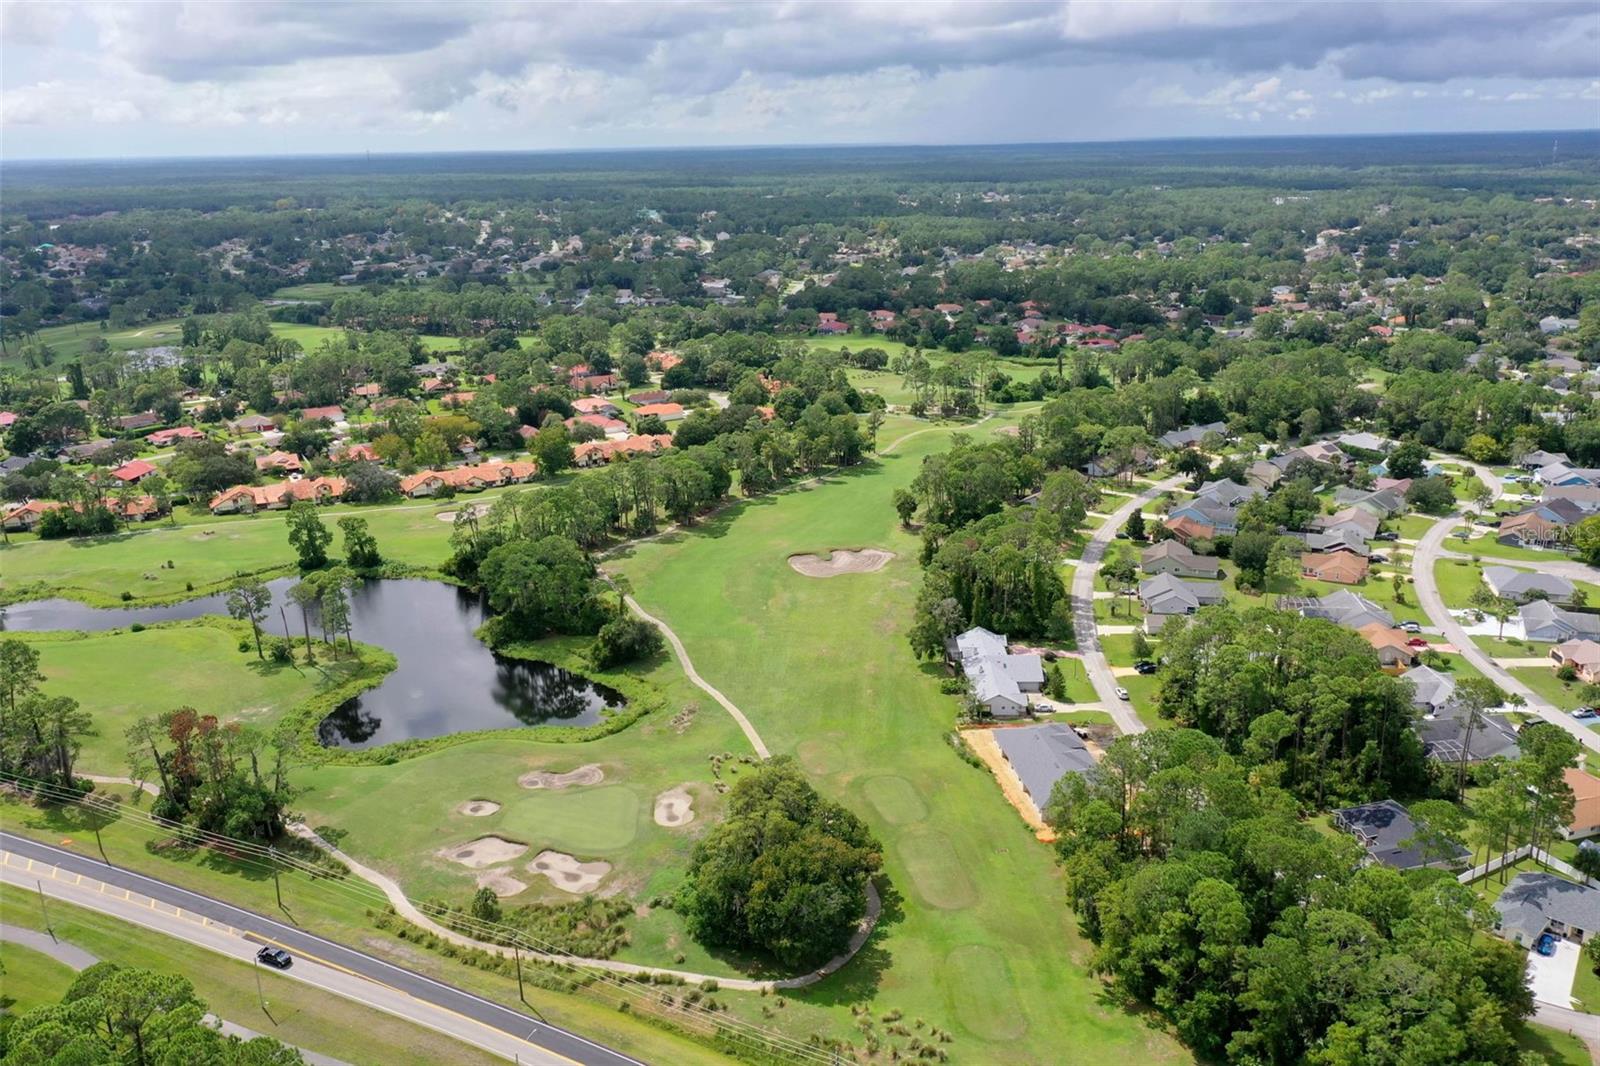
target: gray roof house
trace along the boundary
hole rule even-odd
[[[1427,758],[1447,764],[1460,763],[1465,749],[1467,763],[1477,763],[1496,757],[1515,758],[1520,752],[1516,733],[1503,722],[1491,716],[1480,716],[1473,726],[1470,736],[1467,731],[1467,718],[1458,705],[1448,703],[1436,713],[1430,714],[1415,723],[1415,728]]]
[[[1483,568],[1483,580],[1494,594],[1521,603],[1537,598],[1560,602],[1570,601],[1576,591],[1572,581],[1558,575],[1533,571],[1525,571],[1498,565],[1490,565]]]
[[[1309,597],[1280,597],[1279,606],[1284,609],[1296,610],[1305,617],[1325,619],[1350,629],[1359,629],[1376,621],[1389,628],[1394,626],[1394,618],[1376,603],[1350,590],[1342,589],[1319,598]]]
[[[1557,464],[1567,464],[1571,461],[1566,453],[1558,452],[1553,453],[1542,450],[1535,450],[1526,454],[1519,465],[1524,469],[1530,471]]]
[[[947,642],[946,651],[951,662],[960,666],[971,685],[976,702],[995,717],[1018,717],[1027,712],[1026,693],[1043,691],[1044,682],[1043,663],[1038,654],[1009,654],[1005,636],[980,627],[974,627]]]
[[[1535,599],[1522,606],[1518,612],[1526,640],[1560,642],[1577,638],[1600,639],[1600,615],[1567,610],[1548,601]]]
[[[1157,438],[1157,443],[1167,448],[1174,449],[1190,447],[1198,444],[1209,434],[1213,433],[1226,437],[1226,425],[1222,422],[1211,422],[1213,423],[1191,425],[1182,429],[1169,431]]]
[[[1405,807],[1393,800],[1384,800],[1334,811],[1332,815],[1333,824],[1355,836],[1366,849],[1371,860],[1402,870],[1441,864],[1439,860],[1430,860],[1414,841],[1417,829]],[[1456,858],[1466,858],[1469,854],[1464,848],[1456,847]]]
[[[1442,708],[1453,698],[1455,690],[1455,681],[1447,674],[1427,666],[1419,666],[1409,670],[1403,675],[1403,679],[1411,683],[1414,693],[1412,701],[1415,706],[1424,708],[1431,712]]]
[[[1390,517],[1404,509],[1404,497],[1390,488],[1372,491],[1343,486],[1335,490],[1334,501],[1342,507],[1358,507],[1382,518]]]
[[[1387,438],[1368,432],[1345,433],[1335,439],[1335,443],[1342,448],[1346,447],[1364,451],[1386,454],[1395,447],[1395,442]]]
[[[1256,485],[1242,484],[1226,479],[1203,482],[1196,495],[1197,501],[1202,500],[1214,501],[1224,506],[1235,507],[1248,500],[1267,495],[1266,490]]]
[[[1000,751],[1016,772],[1025,790],[1038,808],[1043,810],[1056,783],[1069,773],[1085,773],[1097,765],[1083,741],[1072,728],[1062,723],[1045,723],[1037,725],[997,729],[992,732]]]
[[[1541,872],[1523,872],[1515,877],[1493,904],[1496,914],[1496,929],[1505,937],[1519,944],[1530,945],[1547,930],[1581,943],[1600,931],[1600,888],[1580,885],[1555,875]]]
[[[1348,530],[1358,532],[1365,538],[1370,538],[1378,532],[1381,521],[1377,515],[1366,509],[1352,506],[1346,507],[1332,515],[1318,516],[1311,521],[1312,530],[1324,532],[1342,532]]]
[[[1218,578],[1221,564],[1214,558],[1197,554],[1176,538],[1159,542],[1142,553],[1140,567],[1147,574],[1170,574],[1177,577]]]
[[[1283,475],[1283,469],[1268,460],[1258,460],[1250,464],[1246,471],[1246,477],[1249,483],[1268,490],[1274,487],[1281,479]]]
[[[1167,572],[1140,582],[1139,596],[1146,612],[1145,629],[1150,632],[1158,631],[1168,617],[1193,614],[1202,607],[1221,602],[1224,597],[1224,588],[1219,584],[1185,581]]]
[[[1359,530],[1346,528],[1332,532],[1312,532],[1299,535],[1304,541],[1309,551],[1326,553],[1345,552],[1366,558],[1370,553],[1370,548]]]

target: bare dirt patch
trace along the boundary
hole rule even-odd
[[[657,824],[665,827],[674,828],[689,824],[694,820],[693,797],[686,787],[680,786],[657,795],[654,806],[654,819]]]
[[[492,801],[475,799],[466,801],[459,805],[455,810],[460,814],[475,817],[485,817],[498,812],[501,808],[500,804]]]
[[[562,773],[556,773],[548,771],[535,771],[524,774],[517,779],[521,787],[529,789],[548,789],[557,790],[570,787],[599,784],[605,777],[600,765],[590,764]]]
[[[806,577],[827,578],[844,574],[877,572],[895,557],[894,553],[881,549],[867,548],[858,550],[844,549],[831,550],[825,557],[809,554],[797,554],[788,557],[788,562],[792,569]]]
[[[488,513],[491,505],[487,503],[475,503],[463,509],[480,519]],[[438,513],[435,517],[440,521],[453,524],[459,514],[454,509]]]
[[[442,850],[439,854],[445,859],[473,869],[481,869],[515,860],[529,849],[526,845],[495,836],[486,836]]]
[[[995,776],[1007,801],[1014,807],[1027,825],[1034,830],[1037,840],[1048,843],[1056,840],[1056,834],[1044,820],[1036,804],[1024,788],[1014,768],[1001,751],[992,730],[970,729],[961,731],[961,736],[970,748]]]
[[[570,855],[552,850],[546,850],[539,853],[528,866],[529,871],[546,876],[556,888],[576,895],[593,891],[611,870],[611,864],[602,861],[582,862]]]
[[[522,882],[510,876],[501,870],[489,870],[480,874],[476,880],[479,887],[486,887],[492,890],[497,897],[507,897],[516,895],[524,891],[527,886]]]

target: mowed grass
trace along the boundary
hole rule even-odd
[[[268,1009],[262,1010],[252,965],[57,899],[49,903],[51,929],[59,939],[87,951],[101,960],[186,977],[216,1016],[295,1046],[351,1062],[446,1062],[485,1065],[503,1060],[392,1015],[363,1006],[264,968],[257,968]],[[42,919],[36,898],[10,884],[0,888],[7,921],[42,931]],[[9,945],[5,950],[7,996],[16,996],[27,987],[10,968],[13,953],[23,951]],[[67,973],[70,984],[72,970],[39,955]],[[47,1002],[59,1002],[59,992]]]
[[[72,968],[40,951],[0,939],[0,978],[0,1017],[19,1015],[35,1008],[58,1004],[77,975]],[[8,922],[14,917],[8,913]]]
[[[330,327],[293,323],[275,323],[270,326],[273,333],[282,338],[297,341],[307,353],[314,351],[326,341],[342,338],[347,331],[341,327]],[[457,338],[435,335],[421,335],[417,338],[428,352],[447,352],[459,350],[463,343]]]
[[[104,339],[114,352],[177,344],[181,342],[181,322],[176,319],[159,321],[122,329],[101,329],[98,322],[76,323],[40,329],[27,343],[43,343],[54,351],[56,365],[76,361],[87,353],[92,342],[97,338]],[[9,330],[6,335],[6,351],[13,356],[21,348],[22,339]]]
[[[240,633],[229,626],[182,622],[133,632],[125,629],[86,634],[62,632],[8,634],[8,639],[20,639],[39,650],[46,693],[73,697],[93,717],[96,733],[86,739],[76,767],[82,772],[121,777],[129,772],[125,730],[139,718],[187,705],[218,718],[268,728],[299,703],[346,678],[354,663],[323,658],[315,667],[281,665],[259,660],[253,647],[245,654],[237,650]]]
[[[214,591],[237,573],[289,567],[296,559],[287,539],[286,511],[266,511],[243,517],[187,516],[176,525],[162,524],[102,537],[61,540],[31,540],[0,547],[0,602],[60,595],[104,606],[118,606],[125,591],[133,603],[178,599]],[[458,507],[460,503],[409,502],[374,506],[336,506],[320,509],[324,524],[336,533],[336,519],[352,514],[365,519],[385,559],[426,567],[438,567],[448,556],[452,524],[437,517]],[[336,555],[342,551],[342,538],[337,537],[330,551]],[[473,500],[491,498],[496,493],[484,493]]]
[[[441,898],[464,904],[476,887],[477,871],[440,856],[443,850],[491,834],[528,846],[526,852],[502,868],[528,887],[513,902],[573,899],[525,867],[539,851],[548,848],[614,866],[600,890],[644,897],[671,891],[682,877],[693,842],[720,816],[724,801],[716,789],[709,756],[748,750],[734,722],[720,707],[687,682],[675,661],[664,656],[635,672],[661,689],[665,706],[619,733],[584,743],[541,742],[532,731],[459,744],[387,765],[327,765],[303,769],[293,779],[306,790],[296,801],[307,822],[333,838],[344,850],[398,880],[411,898]],[[599,784],[558,789],[528,789],[517,784],[520,776],[534,770],[563,772],[589,765],[599,765],[605,777]],[[693,796],[694,821],[676,829],[654,822],[655,798],[662,792],[685,785]],[[467,800],[486,800],[501,805],[494,814],[473,817],[458,810]],[[735,781],[737,773],[725,763],[722,779]],[[670,966],[672,956],[640,960]]]
[[[1520,667],[1509,669],[1509,673],[1551,704],[1561,710],[1572,710],[1584,704],[1583,693],[1585,686],[1581,681],[1566,682],[1557,677],[1553,667]]]
[[[793,755],[822,792],[849,805],[868,822],[883,843],[892,903],[878,932],[854,963],[813,989],[791,993],[777,1020],[799,1032],[816,1029],[858,1039],[848,1005],[865,1004],[877,1015],[893,1009],[950,1029],[957,1038],[948,1053],[960,1062],[1052,1063],[1090,1048],[1098,1061],[1185,1062],[1188,1054],[1167,1036],[1103,1001],[1101,985],[1084,972],[1089,950],[1062,898],[1062,883],[1052,855],[1017,819],[989,776],[961,763],[944,738],[956,723],[954,702],[937,691],[942,667],[914,660],[905,639],[920,578],[915,538],[898,528],[889,495],[914,477],[922,457],[949,446],[947,432],[911,436],[873,466],[730,509],[698,531],[639,545],[611,567],[631,578],[638,600],[679,632],[698,670],[746,712],[774,752]],[[898,557],[880,572],[822,580],[804,578],[786,565],[787,555],[853,546],[885,547]],[[890,443],[917,424],[892,418],[879,438]]]

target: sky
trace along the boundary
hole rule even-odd
[[[1083,141],[1169,137],[1600,128],[1600,1],[1366,0],[1122,0],[1118,2],[760,2],[719,3],[485,2],[95,2],[4,0],[0,4],[0,158],[13,159],[803,144],[944,144]]]

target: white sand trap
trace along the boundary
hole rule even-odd
[[[491,505],[486,503],[475,503],[464,509],[476,517],[481,518],[488,513]],[[459,513],[454,510],[437,513],[436,518],[440,521],[453,524]]]
[[[442,850],[439,854],[450,861],[475,869],[479,869],[508,862],[517,858],[527,850],[527,845],[514,842],[495,836],[485,836],[472,841]]]
[[[869,548],[860,550],[834,549],[825,557],[807,554],[790,555],[788,564],[797,572],[805,576],[816,578],[824,578],[853,573],[868,573],[880,570],[895,557],[894,553],[880,549]]]
[[[491,815],[501,810],[501,805],[495,802],[486,800],[469,800],[459,805],[456,809],[457,813],[475,817],[483,817]]]
[[[587,893],[594,890],[611,870],[611,864],[601,861],[583,863],[570,855],[550,850],[539,853],[528,866],[529,871],[546,876],[556,888],[575,894]]]
[[[507,897],[516,895],[525,890],[527,886],[522,882],[499,870],[489,870],[478,875],[477,882],[480,888],[486,887],[492,890],[497,897]]]
[[[521,787],[531,789],[562,789],[570,787],[599,784],[604,778],[604,773],[598,765],[588,764],[564,773],[555,773],[547,771],[533,771],[519,777],[518,782]]]
[[[685,787],[680,786],[662,793],[656,797],[654,808],[654,819],[657,824],[666,827],[680,827],[694,821],[695,815],[692,805],[693,798]]]

